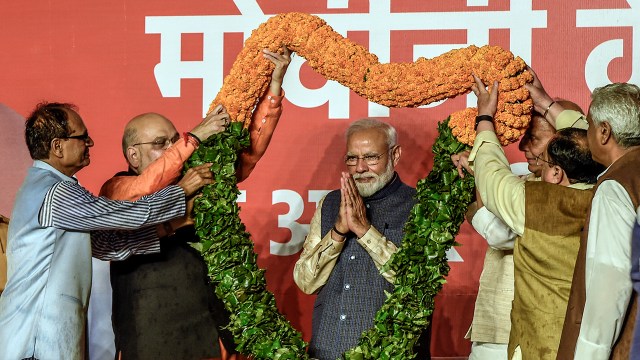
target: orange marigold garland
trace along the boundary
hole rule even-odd
[[[288,13],[274,16],[254,31],[236,60],[210,110],[218,104],[225,105],[234,122],[229,131],[215,136],[205,142],[189,160],[188,166],[195,166],[204,162],[212,162],[217,184],[205,187],[203,197],[196,200],[196,228],[201,241],[196,245],[207,262],[211,279],[217,285],[216,292],[231,313],[231,322],[228,327],[233,334],[239,351],[252,354],[256,359],[307,359],[301,336],[276,309],[274,296],[267,291],[263,271],[257,268],[252,243],[238,215],[239,208],[234,200],[238,193],[233,168],[236,151],[248,141],[245,128],[250,124],[253,109],[268,87],[273,65],[262,57],[262,49],[267,48],[275,52],[284,45],[306,59],[311,67],[328,79],[337,81],[369,100],[390,107],[415,107],[467,93],[474,82],[472,74],[476,74],[488,85],[498,80],[500,88],[498,111],[495,118],[496,131],[501,142],[507,144],[517,140],[529,123],[532,104],[524,84],[533,80],[524,62],[507,51],[495,46],[470,47],[450,51],[433,59],[420,58],[414,63],[380,64],[375,55],[337,33],[319,17],[301,13]],[[439,125],[439,137],[434,146],[434,153],[444,167],[434,168],[428,178],[418,183],[417,192],[444,194],[448,191],[461,195],[458,200],[446,197],[436,202],[435,208],[422,199],[411,212],[420,219],[407,222],[407,234],[402,246],[387,265],[397,271],[396,287],[376,316],[375,327],[364,334],[357,347],[344,354],[346,359],[410,359],[419,330],[428,324],[428,317],[433,310],[433,299],[441,287],[448,270],[445,253],[453,242],[472,192],[473,178],[455,179],[457,173],[448,160],[451,151],[458,151],[465,146],[454,140],[454,135],[462,144],[472,144],[475,136],[474,125],[477,109],[469,108],[453,114],[448,121]],[[409,268],[416,268],[412,262],[416,256],[429,262],[418,267],[429,273],[426,280],[412,277],[404,263],[409,262]],[[443,217],[442,207],[447,205],[447,230],[424,224],[434,224]],[[428,291],[419,290],[415,281],[428,281]],[[401,297],[412,292],[412,288],[422,295],[415,299]],[[420,225],[426,233],[409,231],[414,226]],[[431,190],[424,184],[445,187]]]
[[[283,45],[305,58],[313,69],[328,79],[337,81],[370,101],[389,107],[415,107],[468,93],[474,82],[471,74],[476,74],[487,84],[499,81],[500,92],[496,124],[497,135],[503,144],[514,142],[521,136],[528,124],[533,104],[524,85],[533,79],[522,59],[513,56],[511,52],[495,46],[469,47],[450,51],[432,59],[419,58],[415,63],[395,63],[381,64],[374,54],[369,53],[367,49],[341,36],[319,17],[302,13],[287,13],[274,16],[254,30],[238,57],[210,109],[219,104],[225,104],[233,120],[244,122],[247,127],[251,119],[251,111],[268,86],[273,65],[263,59],[261,49],[266,48],[275,51]],[[476,111],[467,109],[452,114],[449,124],[455,136],[463,143],[472,144],[475,135],[474,122]]]

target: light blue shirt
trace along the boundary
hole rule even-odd
[[[133,232],[119,231],[88,233],[93,230],[133,229],[162,222],[184,214],[185,208],[184,193],[180,187],[172,186],[137,202],[113,201],[95,197],[79,185],[76,179],[64,175],[45,162],[35,161],[17,195],[8,232],[7,258],[8,264],[8,283],[0,298],[0,359],[21,359],[34,356],[40,360],[83,359],[85,352],[85,323],[91,285],[91,236],[104,236],[115,239],[130,237]],[[141,233],[157,242],[153,226]],[[135,248],[126,249],[130,253],[136,253]]]

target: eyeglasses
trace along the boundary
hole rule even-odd
[[[87,131],[83,134],[71,136],[67,136],[59,138],[65,140],[69,139],[73,139],[80,140],[86,143],[90,141],[91,139],[91,138],[88,133],[88,131]]]
[[[172,138],[163,137],[159,137],[149,142],[142,142],[134,144],[131,146],[144,145],[151,144],[154,149],[159,150],[167,149],[169,146],[177,142],[180,138],[180,134],[176,133]]]
[[[359,160],[364,160],[367,165],[372,166],[377,165],[382,157],[395,149],[395,146],[390,148],[385,152],[381,154],[373,154],[361,156],[350,155],[346,155],[344,161],[347,166],[356,166]]]
[[[536,165],[540,165],[539,162],[540,161],[541,161],[548,164],[550,166],[555,166],[556,164],[550,161],[548,161],[542,158],[542,154],[535,156],[536,160]]]

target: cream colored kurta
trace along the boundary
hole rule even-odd
[[[525,181],[512,173],[508,161],[500,144],[494,132],[484,131],[477,134],[469,159],[472,164],[483,164],[475,167],[475,174],[476,186],[487,209],[496,215],[520,237],[525,233]],[[558,127],[582,127],[584,120],[578,112],[565,111],[558,117],[557,122]],[[581,189],[587,189],[592,185],[576,184],[570,187]],[[516,358],[521,354],[520,349],[516,349]],[[519,290],[516,286],[516,295]]]
[[[331,230],[322,237],[321,230],[321,211],[324,197],[319,203],[310,225],[310,231],[304,243],[302,252],[294,267],[294,280],[300,289],[307,294],[313,294],[326,284],[345,243],[336,241],[331,238]],[[387,239],[372,225],[365,235],[357,240],[369,254],[379,270],[386,263],[397,250],[397,246]],[[390,270],[381,274],[388,281],[393,283],[394,273]]]

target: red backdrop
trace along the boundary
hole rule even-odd
[[[0,135],[1,192],[0,213],[9,214],[18,187],[30,162],[22,137],[22,118],[41,100],[72,102],[77,105],[95,143],[91,166],[77,174],[81,182],[94,193],[114,173],[125,168],[119,144],[125,122],[137,114],[152,111],[167,115],[182,132],[198,123],[250,32],[273,13],[296,11],[318,14],[339,32],[370,49],[383,62],[413,62],[418,56],[433,57],[452,48],[489,44],[508,47],[536,70],[550,94],[575,101],[586,109],[592,88],[614,81],[640,82],[638,70],[640,43],[636,32],[640,10],[634,1],[452,0],[447,2],[331,0],[323,1],[289,1],[218,0],[89,2],[76,0],[4,2],[0,12],[2,54],[0,61],[2,131]],[[412,185],[427,174],[433,161],[430,151],[437,121],[475,101],[462,97],[420,109],[386,109],[369,103],[343,87],[323,79],[296,56],[283,85],[288,95],[281,121],[268,152],[249,179],[241,184],[242,218],[253,236],[261,267],[266,268],[269,288],[275,293],[280,310],[309,338],[313,297],[302,294],[293,283],[291,273],[319,196],[338,187],[344,149],[343,131],[351,121],[368,116],[379,117],[397,126],[403,153],[398,170],[404,181]],[[433,355],[445,357],[467,355],[470,345],[463,337],[470,322],[486,245],[466,223],[456,241],[463,244],[450,254],[451,271],[447,283],[438,298],[433,327]],[[523,159],[514,146],[506,150],[512,161]]]

